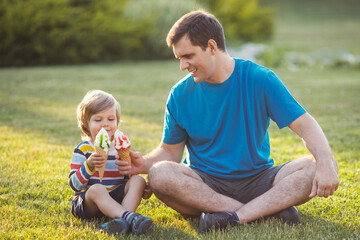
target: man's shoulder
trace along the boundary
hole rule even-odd
[[[176,83],[173,87],[174,88],[182,88],[186,87],[190,84],[194,83],[193,77],[189,74],[185,76]]]
[[[249,60],[235,59],[237,62],[236,66],[237,75],[241,78],[241,82],[242,81],[252,82],[254,84],[258,84],[263,85],[271,76],[275,75],[273,71],[268,68],[265,67]]]
[[[188,89],[194,87],[195,85],[195,83],[193,77],[189,74],[188,74],[180,80],[172,87],[171,92],[172,94],[176,94],[176,95],[180,94],[184,94]]]
[[[254,62],[249,60],[245,60],[237,58],[234,58],[236,62],[237,70],[240,71],[249,71],[253,73],[260,74],[267,74],[273,71],[266,67],[265,67]]]

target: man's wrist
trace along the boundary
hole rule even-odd
[[[332,155],[330,156],[319,158],[316,159],[316,165],[317,169],[335,169],[333,170],[337,171],[337,163],[334,157]]]

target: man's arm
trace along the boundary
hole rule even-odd
[[[305,146],[313,156],[316,161],[316,170],[311,193],[309,197],[314,197],[317,195],[321,197],[327,197],[331,195],[335,192],[338,187],[339,183],[339,179],[337,173],[337,164],[334,158],[327,140],[321,128],[318,124],[316,120],[309,114],[305,113],[287,126],[292,130],[303,140]]]
[[[181,161],[183,154],[185,145],[185,141],[181,142],[182,143],[172,145],[163,143],[163,142],[155,149],[150,153],[144,157],[138,152],[130,152],[131,162],[131,166],[125,161],[119,160],[117,155],[115,162],[118,166],[118,169],[122,175],[135,174],[147,174],[152,165],[157,162],[165,160],[177,162]]]
[[[149,170],[151,166],[157,162],[165,160],[169,161],[173,161],[179,163],[182,159],[183,154],[185,145],[185,141],[181,142],[182,143],[172,145],[161,142],[158,148],[154,149],[151,153],[147,154],[144,158],[144,172],[142,173],[148,173]]]

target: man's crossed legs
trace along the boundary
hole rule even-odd
[[[250,222],[266,216],[273,216],[281,219],[288,223],[295,223],[300,222],[299,215],[295,206],[307,202],[310,194],[316,166],[312,157],[306,157],[289,162],[282,166],[276,166],[262,172],[245,183],[238,182],[236,188],[232,185],[225,184],[227,182],[212,177],[201,172],[196,172],[187,166],[171,162],[163,161],[156,164],[149,170],[149,181],[153,191],[158,198],[170,207],[184,215],[195,216],[201,215],[200,220],[200,231],[206,231],[213,228],[223,228],[229,225],[235,225]]]

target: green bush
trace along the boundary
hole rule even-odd
[[[91,62],[110,61],[125,59],[151,59],[168,58],[173,56],[171,49],[167,48],[165,40],[167,33],[175,21],[184,14],[203,6],[218,17],[222,23],[227,37],[231,39],[251,40],[267,38],[272,34],[272,11],[268,9],[260,9],[257,0],[227,0],[221,1],[207,0],[186,0],[178,1],[156,0],[152,1],[144,0],[19,0],[0,0],[0,66],[38,65],[53,64],[67,64]]]
[[[172,26],[180,17],[189,12],[196,9],[198,6],[194,0],[171,1],[165,0],[158,0],[154,1],[142,0],[133,0],[125,7],[125,17],[135,22],[145,24],[146,22],[149,28],[146,36],[145,37],[144,45],[146,49],[146,54],[145,58],[166,58],[173,57],[172,50],[167,47],[166,42],[166,37],[168,32]]]
[[[0,35],[1,41],[0,56],[1,54],[0,65],[19,65],[77,63],[110,60],[116,60],[130,57],[135,58],[140,56],[144,50],[143,40],[147,30],[146,24],[138,24],[123,17],[123,9],[128,0],[119,1],[115,0],[30,0],[9,1],[4,0],[0,2]]]
[[[219,20],[222,23],[226,37],[231,40],[239,40],[243,42],[256,41],[268,40],[272,37],[274,28],[275,10],[272,8],[266,7],[261,7],[258,0],[224,0],[220,1],[212,0],[198,0],[201,4],[206,4],[210,10]]]

